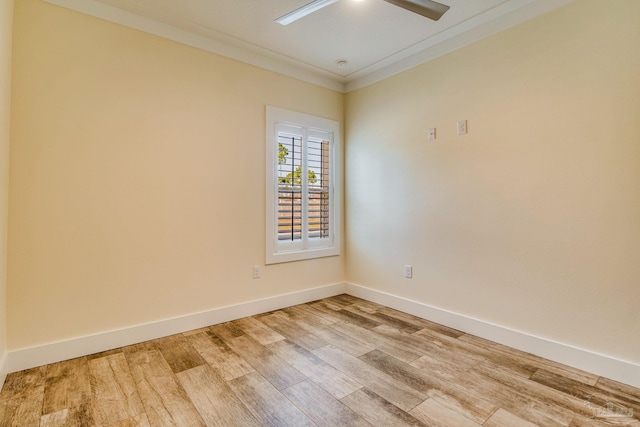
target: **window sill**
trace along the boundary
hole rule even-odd
[[[328,248],[314,248],[302,250],[283,251],[272,253],[267,253],[266,260],[266,265],[281,263],[298,261],[335,256],[340,256],[340,249],[336,247],[330,247]]]

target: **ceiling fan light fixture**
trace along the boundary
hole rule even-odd
[[[275,20],[277,23],[284,26],[294,22],[324,7],[336,2],[337,0],[316,0],[295,10],[280,17]]]

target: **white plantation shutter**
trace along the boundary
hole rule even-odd
[[[274,117],[269,117],[273,122],[268,132],[267,173],[267,263],[288,261],[313,257],[335,255],[339,253],[339,245],[336,245],[336,232],[339,228],[335,190],[335,138],[340,126],[335,122],[277,109],[293,115],[293,121],[288,114],[289,120],[278,120]],[[318,127],[318,124],[331,126]]]
[[[289,133],[283,130],[287,126],[280,125],[277,134],[278,165],[277,176],[278,196],[277,211],[277,238],[278,242],[287,241],[294,242],[302,240],[303,232],[303,186],[300,172],[303,168],[302,143],[302,129],[288,129]]]
[[[330,238],[330,229],[331,199],[333,195],[330,187],[333,185],[331,177],[331,137],[328,133],[318,138],[310,137],[307,143],[307,167],[309,171],[308,188],[308,235],[311,239],[315,238],[320,239]]]

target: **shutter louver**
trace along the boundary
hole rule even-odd
[[[308,153],[309,185],[308,192],[309,196],[308,213],[308,232],[310,238],[325,238],[329,237],[329,152],[329,141],[309,139],[307,153]]]
[[[302,140],[301,136],[278,134],[278,241],[288,240],[293,241],[302,239],[302,185],[299,171],[302,171]]]
[[[330,185],[331,172],[330,167],[330,136],[327,132],[313,131],[281,124],[281,129],[277,132],[278,152],[278,167],[277,239],[281,242],[288,242],[304,241],[308,239],[325,239],[330,237],[330,200],[331,196]]]

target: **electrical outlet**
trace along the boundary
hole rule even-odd
[[[411,265],[405,265],[404,268],[404,277],[409,279],[413,278],[412,277],[413,270]]]
[[[458,135],[462,135],[467,134],[467,120],[462,120],[457,122],[457,131]]]
[[[259,265],[254,265],[253,268],[253,279],[259,279],[261,276],[261,270]]]

